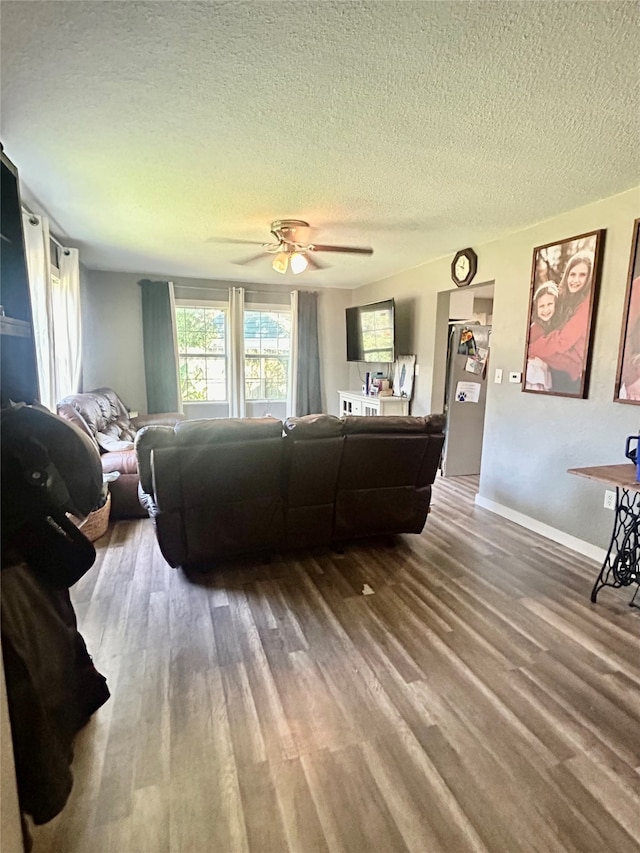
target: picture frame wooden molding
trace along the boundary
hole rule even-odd
[[[583,399],[587,397],[592,353],[592,342],[597,306],[606,231],[599,229],[535,247],[533,251],[528,309],[525,355],[521,390],[530,393]]]
[[[634,220],[622,322],[613,401],[640,406],[640,217]]]

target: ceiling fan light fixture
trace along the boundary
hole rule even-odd
[[[290,264],[291,270],[294,274],[298,274],[305,271],[308,267],[308,262],[306,257],[302,253],[298,252],[294,252],[290,257]]]
[[[230,240],[236,243],[251,243],[261,246],[262,252],[236,263],[243,265],[251,263],[265,257],[270,257],[273,270],[284,276],[290,269],[295,276],[309,269],[318,271],[327,267],[316,258],[318,252],[348,253],[363,255],[373,255],[373,249],[368,247],[318,244],[308,242],[308,231],[310,227],[306,221],[290,219],[282,219],[271,222],[271,233],[273,240],[267,243],[256,243],[256,241]]]
[[[272,267],[277,273],[285,274],[287,270],[289,262],[289,255],[285,252],[278,252],[274,258],[272,263]]]

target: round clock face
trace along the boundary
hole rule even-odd
[[[465,279],[469,272],[470,268],[470,263],[468,258],[466,255],[462,255],[457,261],[455,265],[455,274],[457,279],[461,281]]]
[[[469,285],[475,276],[477,268],[477,255],[471,247],[458,252],[453,259],[451,267],[451,275],[454,282],[458,287]]]

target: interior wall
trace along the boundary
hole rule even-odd
[[[148,276],[125,273],[90,271],[81,293],[83,329],[83,391],[104,386],[113,387],[128,407],[141,413],[146,412],[146,390],[144,374],[142,327],[139,280]]]
[[[144,273],[88,271],[81,278],[83,331],[83,391],[102,386],[114,387],[129,408],[146,413],[146,389],[144,369],[139,279],[158,277]],[[338,390],[346,387],[348,374],[344,328],[344,313],[351,300],[351,291],[310,286],[302,289],[318,291],[318,317],[322,388],[324,411],[337,415],[339,411]],[[194,299],[216,290],[215,299],[227,293],[229,284],[219,282],[173,277],[175,287]],[[262,287],[252,284],[251,291],[264,290],[266,302],[270,292],[282,291],[287,296],[291,286],[270,285]]]
[[[503,368],[503,384],[488,383],[480,496],[599,547],[607,547],[613,518],[611,512],[603,509],[604,486],[566,473],[567,468],[624,462],[625,436],[639,433],[640,408],[612,402],[634,218],[640,216],[640,189],[635,189],[553,218],[483,246],[474,246],[479,258],[476,281],[495,281],[491,349],[489,371],[492,378],[496,368]],[[508,372],[523,370],[527,329],[532,251],[537,246],[601,228],[606,229],[599,303],[592,342],[593,353],[589,397],[583,400],[523,393],[519,384],[508,384]],[[422,414],[441,409],[440,390],[433,381],[437,353],[435,341],[438,293],[451,289],[449,256],[353,291],[353,305],[392,297],[415,300],[415,351],[420,370],[414,384],[413,414]]]

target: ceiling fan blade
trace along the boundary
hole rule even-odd
[[[224,238],[210,237],[205,242],[209,243],[232,244],[255,245],[263,245],[265,241],[258,241],[241,239],[231,238]]]
[[[313,269],[326,269],[329,265],[325,264],[313,257],[311,253],[306,253],[305,257],[309,266]]]
[[[353,247],[330,245],[313,244],[308,247],[311,251],[333,252],[350,253],[368,255],[373,255],[373,248],[357,247]]]
[[[237,265],[244,265],[249,264],[268,256],[270,254],[264,251],[254,255],[250,256],[242,260],[232,262]]]

